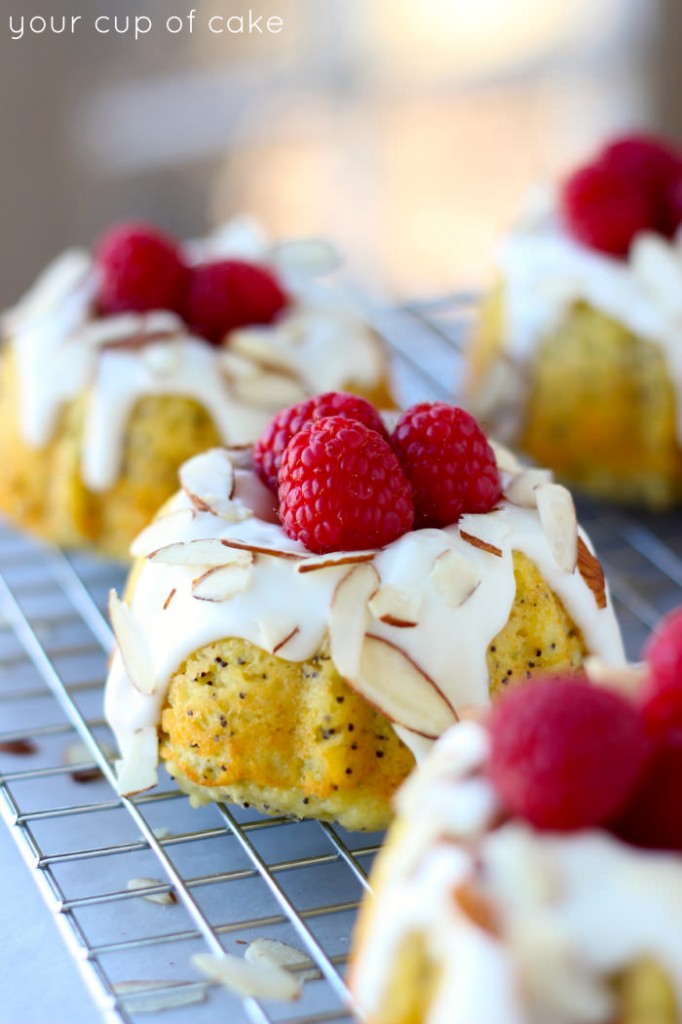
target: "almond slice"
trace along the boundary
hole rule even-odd
[[[451,608],[458,608],[471,596],[479,584],[481,578],[475,567],[463,556],[452,549],[447,549],[435,558],[429,574],[430,578],[440,595]]]
[[[37,752],[38,748],[34,742],[27,738],[19,738],[0,742],[0,752],[10,754],[16,756],[30,756]]]
[[[179,470],[179,479],[182,487],[197,510],[209,512],[221,517],[228,518],[233,514],[234,470],[231,459],[225,449],[215,448],[194,457],[185,462]]]
[[[573,499],[569,491],[561,485],[553,483],[543,483],[536,488],[537,505],[540,521],[557,565],[569,574],[575,571],[578,558],[578,535],[576,514]]]
[[[109,595],[109,612],[114,632],[123,663],[131,683],[141,694],[150,695],[156,691],[156,681],[151,651],[145,634],[126,603],[118,598],[116,592],[112,589]]]
[[[611,665],[596,656],[588,656],[583,663],[583,668],[590,681],[605,688],[615,690],[631,698],[637,695],[648,676],[649,671],[645,662],[634,663],[623,665]]]
[[[507,485],[504,491],[504,497],[511,502],[522,507],[533,508],[537,507],[537,489],[540,485],[553,482],[553,473],[549,470],[528,468],[516,473]]]
[[[168,906],[173,905],[177,903],[177,899],[174,893],[170,890],[159,892],[145,893],[146,889],[164,885],[163,880],[150,877],[137,877],[128,880],[126,887],[129,892],[139,892],[140,896],[149,902],[161,905]]]
[[[273,647],[272,653],[275,654],[279,653],[300,631],[300,627],[297,626],[289,632],[286,636]]]
[[[247,588],[252,578],[251,568],[240,565],[225,565],[212,568],[192,582],[192,596],[199,600],[218,602],[229,599],[237,593]]]
[[[124,796],[131,796],[156,786],[158,781],[158,739],[156,727],[144,727],[135,731],[130,739],[122,758],[116,762],[117,777],[119,793]]]
[[[255,362],[262,368],[277,369],[297,375],[298,369],[296,357],[287,347],[274,345],[272,331],[261,330],[252,327],[232,331],[230,338],[230,351]]]
[[[301,984],[298,978],[283,968],[270,963],[253,962],[227,954],[216,956],[209,954],[196,954],[191,958],[194,966],[204,975],[214,982],[225,986],[241,996],[289,1001],[295,1001],[300,997]]]
[[[372,561],[376,555],[376,550],[366,550],[362,551],[338,552],[307,558],[296,566],[297,573],[306,573],[325,568]]]
[[[280,941],[264,938],[258,938],[251,942],[245,951],[245,959],[253,963],[268,963],[278,967],[296,969],[296,974],[300,981],[310,980],[320,976],[319,969],[315,967],[311,958],[296,948]],[[307,969],[299,970],[302,966]]]
[[[228,546],[222,540],[215,538],[173,543],[150,553],[147,558],[152,561],[166,565],[177,566],[181,565],[215,567],[230,565],[249,567],[253,561],[253,554],[249,551]]]
[[[604,574],[600,563],[596,556],[591,552],[582,538],[578,536],[577,547],[577,565],[579,573],[594,595],[598,608],[602,609],[607,607],[606,584]]]
[[[460,529],[459,533],[462,539],[463,540],[471,545],[497,557],[502,557],[503,553],[502,550],[494,545]]]
[[[459,883],[452,891],[453,900],[461,913],[470,921],[492,936],[499,938],[500,934],[500,923],[492,901],[473,880],[467,880]]]
[[[240,401],[266,409],[279,408],[295,404],[303,399],[307,392],[300,381],[282,373],[261,371],[257,376],[233,381],[231,389],[235,397]]]
[[[499,471],[509,473],[513,475],[521,473],[525,468],[519,460],[508,448],[497,441],[488,438],[488,442],[493,451]]]
[[[332,599],[329,612],[329,636],[331,657],[340,675],[348,679],[355,677],[359,669],[361,655],[368,616],[368,602],[379,586],[381,582],[378,572],[372,564],[366,563],[354,566],[337,584]]]
[[[181,508],[160,516],[153,521],[137,535],[130,548],[130,553],[133,558],[149,556],[148,554],[173,541],[195,517],[195,510],[188,508]]]
[[[366,635],[363,642],[358,673],[347,680],[351,686],[392,721],[428,738],[436,738],[457,720],[457,716],[438,689],[435,683],[400,649],[388,641],[372,635]]]
[[[123,1002],[128,1013],[150,1013],[179,1008],[205,1002],[207,997],[206,986],[194,983],[163,980],[153,981],[120,981],[112,986],[115,995]]]
[[[302,559],[306,556],[300,551],[281,548],[235,538],[223,538],[222,541],[227,547],[239,550],[245,550],[256,554],[260,554],[287,559]]]
[[[414,590],[410,590],[390,584],[386,584],[379,587],[369,600],[368,605],[370,612],[378,619],[386,624],[404,628],[415,627],[418,623],[418,617],[422,602],[421,594]]]

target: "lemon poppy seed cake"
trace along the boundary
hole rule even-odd
[[[363,901],[353,941],[349,974],[351,990],[367,1024],[655,1024],[677,1024],[682,1018],[682,830],[679,813],[679,781],[682,770],[682,633],[677,615],[677,694],[654,673],[642,691],[642,668],[614,671],[603,665],[592,681],[574,676],[531,681],[506,695],[488,715],[453,726],[396,796],[397,816],[370,875],[372,890]],[[675,659],[668,650],[661,667],[668,675]],[[662,727],[661,707],[665,706],[669,721]]]
[[[147,224],[124,224],[111,229],[92,255],[83,251],[68,251],[46,270],[26,297],[5,316],[0,361],[0,508],[12,521],[61,544],[95,546],[102,552],[125,558],[131,540],[177,487],[177,468],[192,455],[218,444],[252,444],[275,411],[315,392],[343,388],[365,393],[383,407],[391,407],[385,355],[378,337],[341,289],[318,280],[338,262],[329,244],[305,240],[269,245],[251,223],[236,220],[208,239],[179,245]]]
[[[682,247],[680,243],[682,155],[654,139],[631,137],[614,141],[557,188],[538,189],[529,200],[524,216],[501,244],[497,265],[497,284],[484,301],[469,353],[469,398],[472,409],[501,438],[523,449],[542,465],[551,466],[562,479],[598,496],[662,508],[682,500]]]
[[[117,644],[106,689],[106,712],[120,747],[119,784],[125,794],[155,785],[159,758],[196,803],[220,799],[254,806],[268,812],[333,819],[351,828],[380,829],[391,819],[391,796],[424,751],[468,707],[486,705],[495,694],[545,668],[579,669],[587,653],[622,660],[620,635],[598,561],[576,521],[570,495],[543,472],[525,469],[504,449],[493,450],[470,415],[441,403],[426,403],[404,412],[390,437],[373,407],[352,396],[329,395],[278,414],[251,454],[216,449],[190,460],[180,471],[181,490],[133,544],[134,564],[124,603],[113,594],[111,609]],[[278,492],[267,485],[278,462]]]

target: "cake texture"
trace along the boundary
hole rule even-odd
[[[275,812],[335,820],[351,828],[381,829],[391,818],[391,796],[425,750],[467,707],[487,705],[492,697],[543,670],[578,671],[588,653],[622,661],[621,639],[599,564],[577,523],[569,494],[541,471],[525,470],[506,450],[489,450],[504,494],[488,512],[463,513],[449,526],[406,529],[380,547],[360,546],[315,552],[284,530],[276,512],[277,499],[250,466],[249,453],[215,449],[187,462],[179,475],[184,488],[132,545],[136,559],[124,602],[112,597],[112,617],[118,641],[107,686],[106,711],[120,746],[119,781],[123,793],[155,785],[159,758],[195,803],[222,799]],[[331,454],[333,472],[345,471],[343,444],[367,443],[359,457],[379,451],[387,461],[394,457],[388,440],[363,425],[333,415],[300,430],[287,445],[280,470],[279,496],[290,511],[296,496],[309,491],[318,510],[326,505],[319,479],[289,479],[292,452],[297,452],[296,467],[311,468],[311,452]],[[354,494],[334,492],[329,498],[344,527],[364,501],[376,512],[378,481],[358,479]],[[312,545],[331,527],[315,522]],[[393,488],[402,471],[396,460],[389,478]],[[298,507],[298,521],[311,523]],[[379,529],[374,517],[366,529]]]
[[[39,535],[64,545],[93,547],[105,554],[125,558],[130,542],[177,487],[177,468],[192,455],[218,444],[238,446],[253,443],[275,411],[321,389],[354,389],[391,408],[385,353],[377,336],[345,293],[318,280],[339,262],[327,243],[303,240],[270,245],[251,222],[235,221],[205,240],[175,246],[146,225],[114,229],[93,254],[69,250],[47,269],[24,299],[4,316],[0,372],[0,509],[9,519]],[[164,261],[173,261],[174,276]]]
[[[682,366],[679,322],[682,309],[682,256],[676,207],[662,220],[659,208],[682,175],[682,158],[668,149],[661,156],[652,140],[639,140],[634,167],[631,163],[633,140],[620,140],[605,149],[589,166],[578,170],[558,188],[539,190],[530,198],[522,218],[501,245],[497,261],[497,283],[485,299],[469,352],[468,396],[474,412],[502,439],[515,444],[569,483],[597,496],[659,508],[672,505],[682,499]],[[610,207],[616,189],[625,181],[635,200],[648,201],[638,219],[621,221],[631,206]],[[585,194],[584,178],[602,176],[610,190]],[[583,228],[602,228],[606,214],[612,235],[604,238]],[[653,167],[657,175],[653,185],[642,169]]]
[[[369,1024],[553,1024],[674,1024],[679,1021],[682,998],[682,852],[673,797],[668,797],[665,833],[655,834],[641,813],[659,744],[675,751],[675,769],[655,779],[660,791],[678,785],[682,750],[681,734],[652,737],[633,699],[574,677],[523,685],[497,705],[489,719],[464,721],[449,729],[397,795],[397,818],[374,866],[354,937],[349,977],[356,1004]],[[596,714],[613,725],[590,742],[588,732]],[[588,737],[583,750],[575,709]],[[607,682],[615,688],[627,678],[622,673]],[[641,670],[635,669],[627,682],[640,682]],[[634,816],[645,826],[634,833],[631,824]],[[528,821],[530,808],[541,820]]]

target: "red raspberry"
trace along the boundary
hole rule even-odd
[[[95,250],[95,259],[100,276],[97,304],[101,313],[112,314],[129,311],[142,312],[153,310],[165,310],[180,311],[183,304],[189,273],[174,242],[146,222],[129,222],[113,226],[100,240]]]
[[[678,185],[682,171],[682,155],[674,148],[653,137],[645,135],[633,135],[617,139],[604,149],[599,162],[637,185],[646,196],[650,206],[649,227],[670,237],[675,231],[680,222],[682,211],[680,207]]]
[[[401,415],[390,439],[415,492],[417,526],[445,526],[455,522],[465,512],[486,512],[493,508],[501,496],[500,478],[494,454],[477,422],[469,413],[442,402],[416,404]]]
[[[621,810],[638,780],[646,758],[647,744],[643,725],[634,706],[616,693],[570,677],[556,677],[513,689],[493,709],[489,723],[491,738],[490,777],[508,809],[539,828],[566,831],[604,824]]]
[[[677,727],[682,728],[682,606],[661,620],[648,642],[644,653],[650,669],[650,675],[640,692],[639,701],[649,732],[653,735],[658,735]]]
[[[624,176],[608,165],[600,163],[587,166],[577,171],[564,184],[560,198],[562,214],[568,229],[574,237],[588,247],[619,257],[625,256],[635,235],[649,226],[652,218],[650,197],[636,180]]]
[[[642,778],[619,820],[614,824],[613,829],[619,837],[640,847],[682,852],[682,814],[680,810],[680,788],[682,777],[682,729],[669,734],[657,743],[647,762]]]
[[[340,416],[363,423],[387,439],[388,435],[380,416],[374,407],[365,398],[342,392],[329,392],[305,400],[276,414],[254,446],[254,467],[264,483],[276,492],[278,485],[278,474],[284,450],[292,437],[313,422],[329,416]]]
[[[225,260],[201,265],[191,268],[185,318],[194,332],[216,344],[220,344],[231,330],[250,324],[270,324],[288,303],[287,297],[271,273],[262,267],[236,260]]]
[[[364,424],[337,415],[314,422],[298,432],[290,441],[283,454],[279,475],[280,519],[288,535],[301,541],[309,550],[317,553],[383,547],[412,528],[414,516],[411,488],[396,456],[385,439]]]

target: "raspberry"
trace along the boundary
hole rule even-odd
[[[112,314],[129,311],[170,310],[178,312],[182,307],[189,274],[174,242],[145,222],[129,222],[114,226],[104,235],[96,247],[95,259],[100,275],[97,303],[101,314]]]
[[[655,138],[645,135],[634,135],[617,139],[604,149],[599,162],[637,185],[648,200],[650,207],[649,227],[669,237],[673,234],[680,222],[682,212],[679,202],[679,190],[675,187],[679,183],[682,170],[682,155],[672,147]]]
[[[539,828],[566,831],[603,824],[620,811],[638,780],[647,754],[647,743],[642,722],[634,706],[616,693],[570,677],[557,677],[525,685],[510,691],[494,708],[489,723],[491,738],[490,777],[508,809]]]
[[[464,410],[440,402],[417,404],[402,414],[391,437],[391,442],[414,489],[417,525],[422,526],[445,526],[455,522],[464,512],[486,512],[492,509],[501,496],[500,478],[493,452],[476,420]]]
[[[653,735],[658,735],[677,727],[682,728],[682,606],[662,620],[648,642],[644,653],[650,669],[650,674],[639,695],[640,706],[649,731]]]
[[[363,423],[387,439],[388,435],[379,414],[368,401],[358,396],[341,392],[328,392],[305,400],[276,414],[254,446],[254,467],[264,483],[276,492],[278,485],[278,474],[284,450],[292,437],[313,422],[329,416],[340,416]]]
[[[588,166],[574,173],[564,184],[560,197],[562,213],[568,229],[573,236],[588,247],[619,257],[625,256],[635,235],[649,226],[652,218],[650,197],[637,181],[624,176],[610,166],[601,163]]]
[[[414,516],[411,488],[396,456],[385,439],[364,424],[337,415],[314,422],[298,432],[290,441],[283,453],[279,476],[280,519],[288,535],[301,541],[311,552],[324,553],[339,550],[355,550],[385,546],[412,528]]]
[[[647,762],[642,778],[622,815],[613,826],[613,831],[621,838],[641,847],[682,852],[682,815],[680,811],[680,781],[682,777],[682,729],[670,733],[656,744]]]
[[[231,330],[248,324],[270,324],[286,306],[288,299],[270,272],[258,266],[237,260],[224,260],[191,268],[186,307],[185,318],[193,331],[215,344],[220,344]]]

